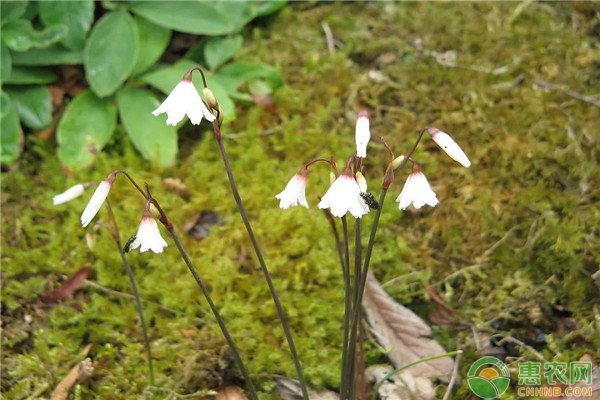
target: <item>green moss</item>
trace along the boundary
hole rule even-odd
[[[457,319],[483,333],[509,335],[529,343],[545,333],[547,342],[535,346],[549,360],[572,361],[588,352],[597,362],[600,345],[592,308],[599,290],[590,277],[600,262],[597,149],[598,107],[535,85],[538,78],[592,96],[600,81],[597,24],[584,4],[418,3],[294,4],[245,32],[246,40],[240,59],[277,65],[287,84],[273,95],[276,114],[256,105],[239,105],[239,118],[222,131],[241,134],[226,143],[244,201],[291,322],[308,381],[314,388],[338,387],[342,330],[342,280],[330,229],[316,205],[330,178],[324,169],[314,169],[308,188],[309,209],[278,210],[274,196],[308,158],[335,156],[341,165],[353,150],[354,113],[360,106],[370,109],[373,139],[365,169],[371,190],[378,196],[378,180],[384,171],[388,156],[376,137],[385,136],[397,153],[406,152],[419,129],[432,124],[452,134],[474,163],[465,171],[426,140],[417,154],[442,204],[416,213],[398,211],[393,201],[402,188],[402,174],[389,192],[371,266],[382,283],[398,278],[386,288],[396,299],[426,316],[435,309],[427,290],[432,284],[444,302],[460,312]],[[177,166],[163,171],[150,166],[121,135],[114,138],[92,168],[65,178],[50,143],[27,137],[27,149],[19,166],[2,176],[3,307],[5,315],[2,360],[6,370],[1,389],[10,398],[46,397],[90,346],[88,355],[99,363],[93,378],[76,388],[79,398],[136,398],[148,383],[142,339],[134,302],[86,287],[75,299],[84,309],[80,312],[67,303],[48,310],[35,302],[39,295],[84,266],[91,266],[97,284],[127,293],[131,290],[109,236],[104,228],[90,229],[98,239],[93,251],[88,250],[78,218],[89,196],[53,208],[50,197],[76,182],[97,181],[114,169],[125,168],[137,179],[148,183],[179,229],[202,210],[215,210],[225,222],[200,243],[182,233],[184,244],[213,294],[265,399],[274,398],[271,374],[295,375],[277,315],[234,204],[215,143],[204,126],[186,126],[181,134],[181,157]],[[212,388],[231,378],[233,363],[210,311],[172,245],[161,255],[131,253],[128,257],[137,275],[149,322],[158,385],[181,394]],[[136,231],[144,202],[120,176],[110,196],[124,240]],[[477,357],[472,331],[455,326],[435,327],[436,337],[447,349],[466,348],[461,365],[462,378]],[[177,176],[191,188],[189,199],[170,193],[161,180]],[[344,48],[329,56],[320,24],[326,21]],[[456,51],[457,67],[441,65],[429,54]],[[573,313],[574,326],[553,314],[557,303]],[[514,371],[519,360],[534,360],[525,348],[516,348],[517,357],[507,360]],[[368,362],[385,362],[377,348],[367,344]],[[453,397],[466,398],[470,393],[464,382]],[[368,232],[373,217],[366,216],[363,231]],[[375,81],[368,71],[376,69],[382,78]],[[156,303],[177,311],[176,315],[157,307]],[[103,210],[95,223],[106,222]]]

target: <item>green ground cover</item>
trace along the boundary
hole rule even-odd
[[[465,348],[460,375],[479,357],[472,331],[511,336],[538,350],[549,361],[574,361],[586,353],[599,362],[598,285],[590,276],[598,270],[600,225],[598,152],[600,112],[593,98],[577,99],[559,88],[590,96],[600,93],[600,17],[592,4],[528,3],[360,3],[300,3],[287,6],[277,14],[246,28],[240,58],[275,65],[286,84],[272,95],[276,111],[257,105],[239,105],[237,119],[222,128],[244,201],[290,320],[308,381],[315,388],[338,387],[343,316],[342,278],[329,228],[316,204],[330,181],[325,168],[311,175],[307,192],[310,209],[279,210],[274,196],[308,158],[335,156],[340,164],[354,149],[355,112],[362,107],[370,110],[373,139],[365,165],[371,191],[378,198],[378,183],[387,163],[386,152],[376,138],[384,135],[398,154],[406,152],[420,128],[430,124],[452,134],[474,163],[467,170],[442,154],[430,140],[416,154],[441,202],[437,208],[400,212],[392,201],[401,190],[404,176],[398,176],[384,209],[372,269],[382,283],[393,297],[426,318],[438,309],[428,290],[432,286],[445,303],[459,312],[451,323],[434,326],[436,337],[447,349]],[[99,181],[114,169],[125,168],[138,180],[147,182],[178,228],[205,209],[217,212],[224,221],[202,242],[182,234],[184,243],[223,312],[265,400],[275,397],[271,374],[295,375],[276,313],[232,199],[220,158],[208,125],[188,126],[180,134],[180,156],[175,167],[160,170],[143,159],[123,135],[115,135],[91,169],[63,173],[52,142],[30,137],[20,163],[2,174],[2,243],[3,391],[8,399],[45,398],[85,353],[99,362],[93,377],[78,388],[82,398],[138,399],[148,382],[142,338],[133,301],[87,286],[75,296],[81,311],[68,302],[50,308],[39,306],[38,297],[81,268],[91,267],[93,283],[129,294],[130,288],[108,232],[100,226],[107,221],[103,210],[91,231],[97,242],[90,251],[78,219],[90,194],[55,208],[50,198],[76,182]],[[131,253],[129,257],[146,302],[158,386],[183,394],[211,388],[235,378],[233,363],[214,320],[172,243],[162,255]],[[142,200],[120,177],[110,197],[123,236],[135,234],[143,206]],[[509,343],[503,348],[513,369],[518,360],[536,361],[529,349]],[[162,183],[168,177],[179,178],[190,188],[190,196],[180,196]],[[327,22],[340,45],[333,56],[328,51],[320,22]],[[368,363],[386,361],[374,345],[367,344]],[[454,398],[466,399],[470,392],[464,381]],[[363,223],[370,228],[372,214]],[[177,398],[166,391],[159,396]]]

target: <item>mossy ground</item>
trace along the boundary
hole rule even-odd
[[[390,188],[371,268],[383,283],[399,277],[386,290],[426,318],[436,307],[427,291],[431,285],[447,305],[461,312],[455,319],[481,332],[514,337],[536,348],[547,360],[574,361],[587,352],[598,363],[600,342],[593,309],[600,295],[591,275],[598,269],[600,225],[598,151],[599,107],[535,84],[540,79],[588,96],[600,93],[600,19],[592,3],[478,3],[296,3],[246,29],[241,59],[265,61],[279,68],[287,84],[274,94],[276,115],[257,105],[240,105],[238,120],[224,127],[224,135],[242,133],[226,142],[240,189],[291,323],[309,383],[316,388],[338,386],[343,298],[341,274],[329,227],[315,204],[330,180],[325,169],[312,173],[307,191],[311,209],[278,210],[274,196],[308,158],[334,156],[341,164],[353,151],[355,113],[361,106],[371,110],[372,141],[366,166],[371,191],[378,197],[378,182],[388,158],[377,138],[384,135],[398,154],[407,151],[420,128],[430,124],[451,133],[474,162],[465,170],[427,141],[416,154],[442,203],[417,213],[399,212],[392,202],[402,188],[403,176]],[[2,176],[3,316],[2,390],[7,399],[46,398],[91,344],[88,355],[99,362],[94,376],[77,389],[81,398],[139,399],[148,381],[141,333],[133,302],[87,287],[75,297],[83,306],[81,313],[67,303],[47,309],[34,306],[39,295],[84,266],[93,268],[95,283],[122,292],[131,291],[107,229],[92,229],[98,240],[92,252],[88,248],[78,218],[90,194],[67,205],[52,207],[50,198],[75,182],[99,180],[114,169],[125,168],[138,180],[146,181],[178,227],[203,210],[215,210],[225,222],[201,243],[182,234],[185,245],[224,314],[264,398],[274,398],[271,374],[295,376],[277,316],[234,204],[218,152],[205,124],[182,132],[181,155],[176,167],[158,171],[141,158],[122,135],[117,135],[92,168],[65,178],[50,142],[28,138],[26,153],[17,167]],[[132,253],[128,256],[146,301],[158,386],[174,391],[159,394],[166,399],[214,387],[231,377],[232,363],[214,319],[172,244],[162,255]],[[123,237],[135,234],[143,202],[121,177],[110,196]],[[463,379],[470,364],[479,357],[471,330],[456,325],[434,326],[437,339],[448,349],[466,348],[460,368]],[[165,177],[179,177],[192,191],[188,199],[169,192],[162,182]],[[527,348],[512,346],[507,360],[516,377],[516,360],[537,361]],[[324,20],[343,46],[332,56],[328,53],[321,25]],[[369,362],[385,361],[373,346],[368,345]],[[456,51],[455,65],[433,54]],[[464,379],[454,398],[467,398],[470,394]],[[573,313],[570,320],[556,314],[557,305]],[[372,223],[371,214],[363,219],[366,232]],[[156,307],[156,303],[178,311],[174,314]],[[104,210],[95,222],[105,223]]]

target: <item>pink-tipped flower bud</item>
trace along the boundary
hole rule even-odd
[[[445,152],[453,159],[458,162],[465,167],[468,168],[470,167],[471,163],[467,156],[456,142],[446,133],[436,128],[432,127],[428,127],[427,130],[431,137],[438,145],[441,149]]]
[[[398,169],[405,159],[405,155],[401,155],[397,157],[392,161],[392,165],[393,169]]]
[[[366,158],[366,154],[367,146],[371,136],[370,131],[370,126],[369,122],[368,113],[366,110],[361,110],[358,114],[355,131],[355,135],[357,152],[357,156],[360,158]]]

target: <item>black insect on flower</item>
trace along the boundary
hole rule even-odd
[[[379,209],[379,205],[377,201],[374,196],[370,193],[366,192],[361,192],[360,195],[370,209],[374,209],[375,210]]]
[[[136,239],[136,235],[134,235],[128,239],[124,246],[123,251],[126,253],[130,252],[132,248],[132,246]]]

